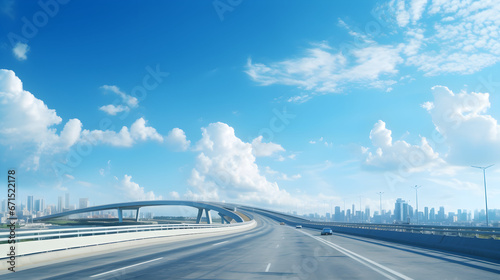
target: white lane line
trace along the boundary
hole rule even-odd
[[[266,268],[265,272],[268,272],[271,266],[271,262],[270,264],[269,262]]]
[[[276,248],[279,248],[280,245],[278,244],[277,243]]]
[[[107,274],[121,270],[133,267],[144,264],[155,261],[162,259],[164,258],[162,257],[155,259],[140,263],[132,265],[117,269],[102,273],[90,276],[91,277],[96,277]]]
[[[301,232],[319,241],[351,258],[359,262],[377,272],[391,279],[395,279],[395,278],[372,266],[375,266],[405,280],[414,280],[407,276],[375,262],[369,259],[351,251],[344,248],[338,245],[324,239],[310,234],[305,232]]]
[[[224,241],[222,242],[216,243],[211,246],[214,246],[219,245],[225,243],[229,241]]]

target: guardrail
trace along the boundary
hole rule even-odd
[[[429,225],[424,225],[378,224],[354,223],[335,223],[337,222],[329,223],[313,222],[307,224],[315,225],[340,227],[349,228],[365,229],[376,230],[389,231],[404,232],[425,234],[453,236],[479,238],[490,238],[497,239],[500,235],[500,228],[496,227],[475,227],[453,226]]]
[[[500,240],[496,239],[500,232],[500,228],[480,227],[429,226],[415,225],[379,224],[332,223],[325,223],[299,220],[287,215],[283,215],[269,211],[259,211],[255,210],[255,212],[281,222],[294,226],[299,225],[320,230],[325,227],[331,228],[334,232],[377,239],[404,244],[414,245],[427,248],[450,251],[500,260]],[[480,238],[469,238],[471,237],[482,237]]]
[[[359,223],[331,222],[316,222],[308,220],[296,218],[292,216],[281,214],[259,209],[255,211],[263,215],[266,215],[280,222],[285,222],[293,226],[298,225],[315,227],[320,226],[326,227],[345,228],[385,231],[403,232],[419,234],[442,235],[464,237],[490,239],[500,239],[500,227],[476,227],[432,225],[391,224]]]
[[[9,240],[15,239],[16,242],[25,241],[23,242],[29,241],[53,239],[70,238],[77,237],[90,236],[105,235],[121,233],[127,233],[151,231],[162,231],[169,230],[192,229],[220,228],[237,226],[242,223],[236,224],[175,224],[153,225],[122,226],[102,227],[72,228],[38,230],[27,230],[21,231],[17,230],[15,233],[15,238],[10,238],[10,231],[0,232],[0,244],[5,243]]]

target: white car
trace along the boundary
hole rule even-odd
[[[300,225],[296,225],[297,230],[298,229],[303,227]]]

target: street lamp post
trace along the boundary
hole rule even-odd
[[[363,223],[363,212],[361,206],[361,202],[362,198],[360,195],[360,223]]]
[[[473,166],[470,167],[481,169],[483,170],[483,177],[485,192],[485,198],[486,216],[486,225],[488,228],[489,224],[488,214],[487,197],[486,180],[485,174],[485,170],[488,168],[492,167],[495,164],[490,165],[485,167]]]
[[[380,201],[380,221],[382,224],[382,205],[381,200],[382,194],[385,192],[378,192],[377,194],[379,195]]]
[[[419,216],[418,205],[418,188],[422,187],[420,186],[415,185],[414,187],[411,187],[415,189],[416,193],[416,212],[417,220],[416,224],[418,225],[419,221],[419,217],[417,216]]]

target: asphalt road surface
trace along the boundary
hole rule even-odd
[[[19,268],[18,272],[0,275],[0,279],[170,279],[441,279],[500,279],[500,261],[484,260],[457,254],[340,234],[328,236],[320,236],[320,231],[305,228],[299,229],[282,225],[268,218],[256,215],[258,223],[257,227],[248,231],[229,235],[188,240],[176,243],[158,244],[92,256],[30,268]]]

